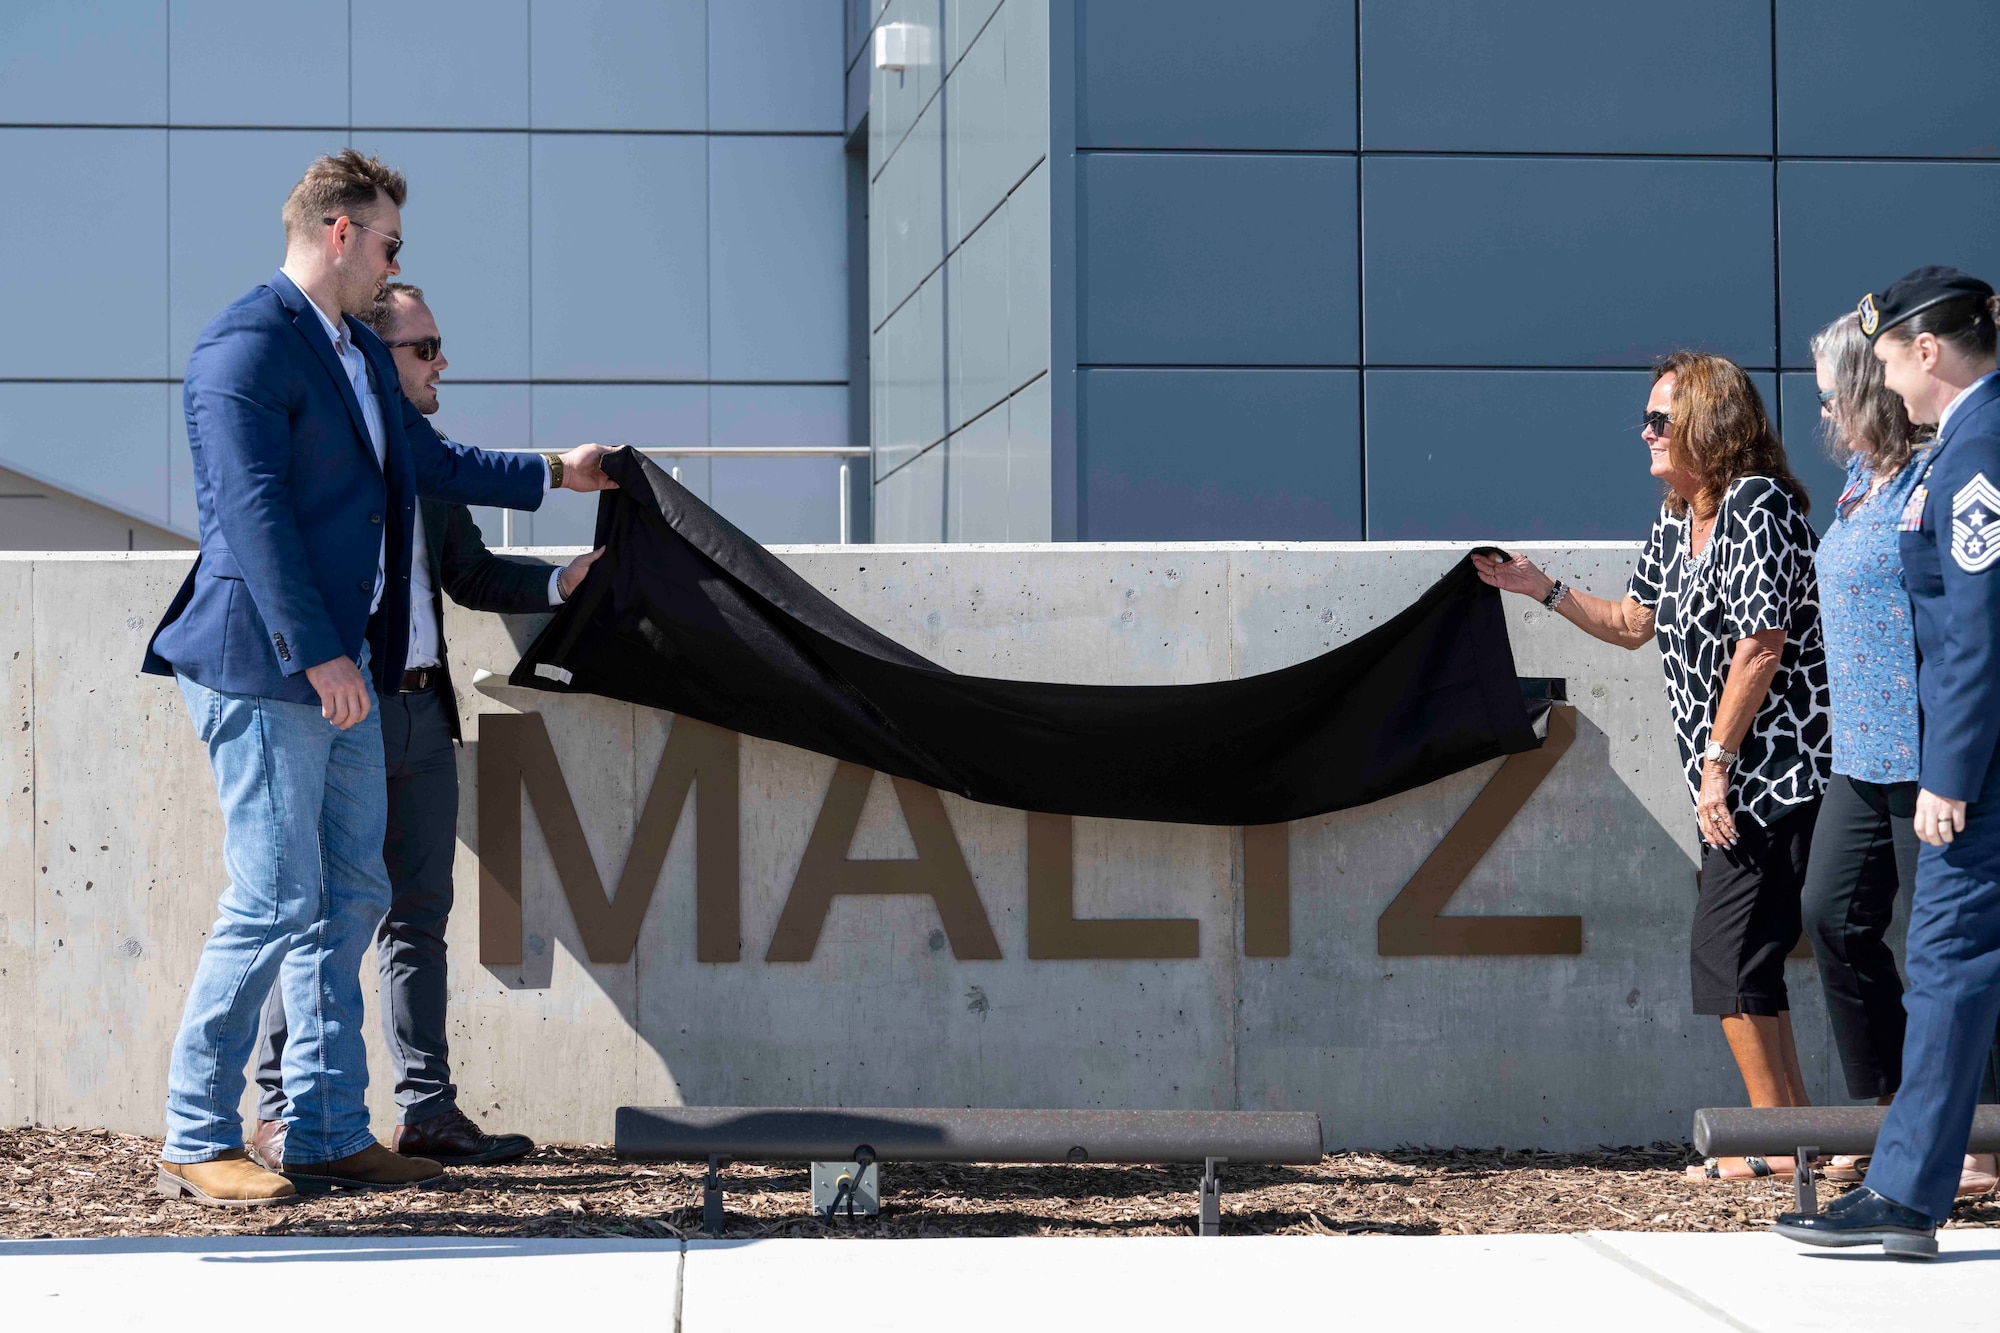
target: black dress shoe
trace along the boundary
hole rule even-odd
[[[455,1107],[439,1115],[395,1128],[392,1146],[401,1154],[429,1158],[449,1167],[492,1164],[515,1160],[528,1154],[535,1146],[530,1138],[517,1134],[488,1135],[475,1123]]]
[[[1776,1233],[1803,1244],[1831,1247],[1849,1247],[1880,1243],[1886,1255],[1908,1259],[1934,1259],[1938,1252],[1933,1219],[1885,1198],[1864,1186],[1836,1200],[1826,1212],[1817,1214],[1783,1213],[1772,1226]]]

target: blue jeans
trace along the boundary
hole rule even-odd
[[[225,819],[224,860],[229,882],[188,994],[169,1072],[165,1161],[205,1162],[243,1145],[239,1107],[263,1002],[276,983],[292,1025],[283,1060],[283,1079],[291,1110],[285,1156],[298,1163],[327,1162],[356,1152],[373,1142],[364,1097],[367,1079],[359,964],[391,899],[383,852],[387,815],[382,736],[371,683],[369,717],[344,732],[334,728],[315,706],[213,691],[180,674],[177,678],[200,739],[206,744]],[[359,666],[368,677],[366,648]]]

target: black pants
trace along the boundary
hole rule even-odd
[[[395,1094],[401,1124],[420,1122],[454,1108],[456,1089],[450,1080],[446,1023],[447,974],[445,929],[452,902],[459,784],[447,710],[454,704],[438,690],[381,696],[381,719],[388,788],[388,822],[383,854],[392,888],[391,906],[376,935],[384,1032],[397,1075]],[[288,1112],[279,1070],[287,1031],[281,995],[275,986],[267,999],[255,1052],[260,1120],[282,1120]]]
[[[1782,814],[1766,827],[1742,812],[1736,816],[1737,844],[1726,849],[1703,844],[1690,952],[1693,1005],[1695,1014],[1776,1016],[1790,1009],[1784,974],[1785,959],[1801,933],[1800,901],[1808,854],[1820,802],[1817,798]]]
[[[1872,1100],[1895,1093],[1901,1084],[1906,1018],[1901,975],[1886,939],[1900,888],[1914,885],[1920,844],[1912,828],[1918,782],[1877,784],[1835,773],[1828,788],[1813,839],[1802,904],[1805,928],[1815,952],[1828,1011],[1850,1098]],[[2000,1100],[2000,1034],[1996,1034],[1994,1055],[1988,1064],[1981,1101]]]

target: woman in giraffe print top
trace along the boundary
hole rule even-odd
[[[1783,962],[1801,934],[1801,885],[1830,762],[1827,674],[1814,565],[1816,538],[1806,519],[1808,503],[1748,374],[1724,357],[1679,351],[1658,364],[1642,430],[1652,474],[1665,484],[1666,496],[1623,600],[1597,598],[1552,579],[1525,558],[1473,557],[1486,583],[1536,598],[1594,637],[1632,650],[1656,640],[1702,850],[1690,953],[1695,1013],[1717,1015],[1754,1107],[1807,1105],[1791,1024]],[[1716,1159],[1689,1171],[1711,1180],[1791,1170],[1789,1158]]]

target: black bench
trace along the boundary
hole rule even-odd
[[[1734,1108],[1705,1108],[1695,1112],[1693,1136],[1696,1150],[1704,1156],[1795,1155],[1794,1180],[1798,1212],[1817,1212],[1817,1194],[1811,1167],[1812,1158],[1821,1154],[1871,1154],[1888,1108],[1876,1106],[1850,1107]],[[1980,1105],[1976,1110],[1966,1152],[1977,1153],[2000,1151],[2000,1105]]]
[[[834,1109],[830,1108],[618,1107],[615,1124],[615,1154],[624,1159],[707,1161],[702,1225],[711,1236],[723,1228],[722,1169],[734,1160],[879,1163],[883,1162],[1032,1163],[1094,1162],[1128,1164],[1204,1163],[1199,1212],[1201,1236],[1220,1235],[1218,1164],[1316,1164],[1322,1156],[1321,1124],[1315,1112],[1287,1112],[946,1109]]]

